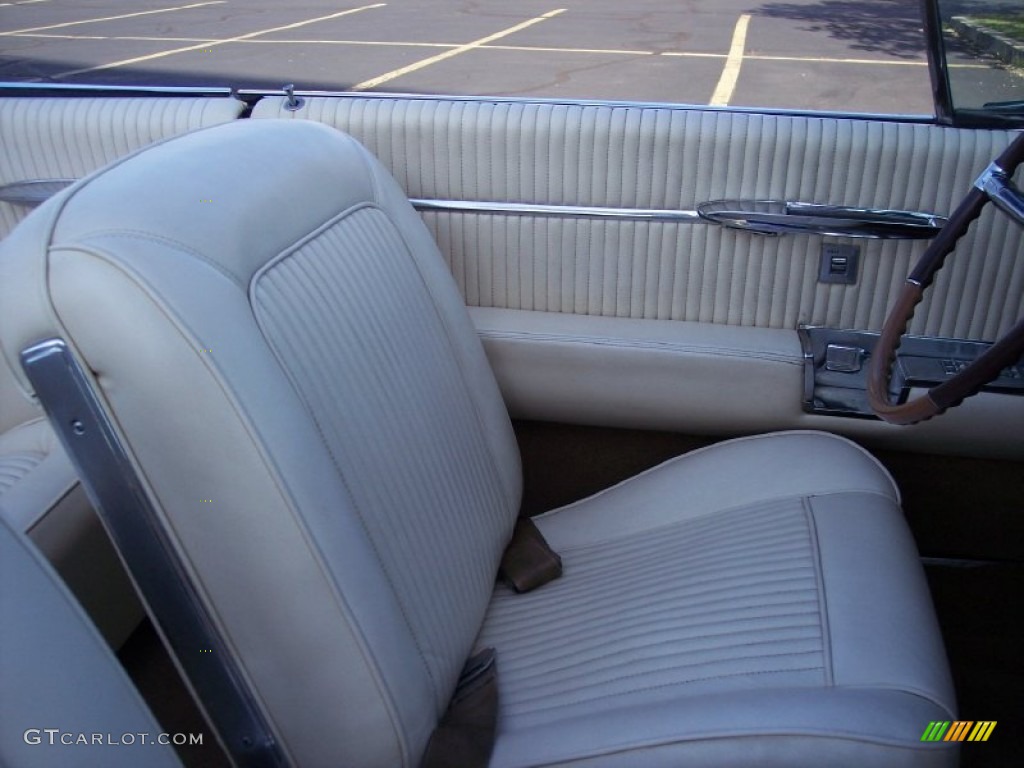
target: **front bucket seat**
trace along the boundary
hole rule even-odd
[[[218,654],[240,695],[219,706],[244,711],[278,761],[299,766],[416,766],[450,699],[466,659],[478,647],[496,648],[499,708],[492,766],[575,765],[954,766],[956,747],[919,740],[930,721],[952,719],[955,699],[925,580],[890,478],[872,457],[846,440],[818,433],[785,433],[728,442],[679,458],[592,498],[542,516],[536,523],[565,563],[563,577],[527,594],[514,594],[494,581],[520,507],[521,479],[516,443],[498,388],[447,266],[407,199],[381,165],[350,137],[320,124],[247,120],[165,141],[110,166],[37,209],[4,244],[0,262],[3,349],[29,361],[24,387],[39,389],[89,481],[109,487],[112,474],[74,446],[99,423],[122,452],[115,479],[130,475],[138,493],[126,507],[111,492],[104,506],[130,510],[129,525],[147,508],[168,558],[160,578],[184,585],[172,597],[202,614],[172,643],[198,691],[206,678],[195,665]],[[183,612],[165,610],[162,590],[147,584],[156,559],[132,567],[153,613],[169,637]],[[95,403],[97,420],[61,410],[64,395],[78,385]],[[61,364],[41,373],[33,365],[59,347]],[[216,722],[235,724],[208,695],[204,705]],[[253,739],[226,744],[244,763]]]
[[[0,680],[0,765],[22,768],[77,768],[88,765],[110,768],[182,768],[171,744],[171,735],[164,734],[104,639],[54,569],[28,539],[0,515]]]

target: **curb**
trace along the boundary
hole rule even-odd
[[[955,16],[950,19],[949,26],[962,39],[995,56],[1003,62],[1015,68],[1024,68],[1024,45],[1008,37],[989,28],[980,25],[964,16]]]

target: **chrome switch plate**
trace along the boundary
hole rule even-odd
[[[822,247],[819,270],[819,282],[845,284],[855,284],[857,280],[860,250],[858,246],[832,243],[824,243]]]

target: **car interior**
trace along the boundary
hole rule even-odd
[[[1024,142],[1007,114],[979,128],[975,109],[931,120],[554,100],[381,94],[275,93],[33,86],[0,92],[0,606],[0,764],[15,766],[454,766],[992,766],[1013,764],[1021,748],[1024,543],[1024,197],[1013,182]],[[81,734],[204,732],[202,745],[91,744],[79,752],[46,738],[46,728]],[[927,737],[936,724],[967,723],[988,740]]]

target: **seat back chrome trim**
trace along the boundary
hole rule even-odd
[[[21,352],[22,366],[65,449],[77,469],[91,501],[124,560],[151,615],[199,699],[199,703],[236,766],[250,768],[279,768],[288,764],[241,673],[191,583],[170,542],[120,440],[84,374],[65,342],[55,338],[32,345]]]
[[[75,183],[75,179],[29,179],[0,186],[0,202],[29,207],[36,207],[54,195],[71,185]]]

